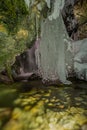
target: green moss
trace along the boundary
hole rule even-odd
[[[15,62],[15,57],[19,54],[23,52],[26,48],[26,38],[14,39],[10,34],[9,36],[3,33],[0,33],[0,71],[1,71],[6,68],[9,76],[11,78],[9,79],[13,79],[11,77],[11,70],[10,66]]]
[[[6,68],[8,76],[13,83],[13,81],[12,72],[10,64],[7,63],[6,66]]]
[[[36,5],[34,5],[37,0],[34,3],[29,9],[26,6],[24,0],[0,0],[0,71],[1,71],[6,68],[9,76],[11,79],[11,72],[10,67],[15,61],[15,57],[24,51],[26,50],[24,49],[31,47],[34,42],[36,38],[37,32],[37,27],[35,26],[38,26],[38,35],[40,35],[40,25],[41,15],[43,15],[43,10],[40,14],[40,12],[37,8]],[[43,9],[45,5],[43,1],[41,1],[43,5]],[[36,23],[36,18],[38,19]]]
[[[18,25],[19,23],[22,19],[22,18],[28,14],[28,12],[25,5],[24,0],[7,0],[3,1],[5,0],[0,0],[0,15],[3,15],[4,16],[0,21],[4,23],[4,25],[5,23],[9,32],[16,32],[17,30]]]

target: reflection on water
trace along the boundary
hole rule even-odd
[[[80,86],[80,89],[72,86],[62,86],[64,85],[56,86],[47,86],[49,87],[43,86],[40,82],[36,81],[32,81],[34,82],[24,83],[17,83],[12,86],[13,85],[8,85],[10,86],[0,84],[0,130],[87,130],[87,91],[86,86],[83,90]],[[87,83],[83,84],[86,85]]]

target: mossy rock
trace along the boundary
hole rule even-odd
[[[7,30],[5,26],[2,24],[0,24],[0,33],[2,33],[7,34]]]

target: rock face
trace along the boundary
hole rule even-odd
[[[63,7],[62,14],[66,28],[67,32],[68,32],[69,36],[70,37],[74,40],[78,40],[78,22],[76,18],[75,19],[74,10],[74,6],[76,1],[77,3],[77,0],[65,0],[64,9]]]
[[[40,42],[40,39],[39,39],[35,41],[33,45],[30,49],[28,49],[20,55],[16,57],[16,63],[14,64],[18,64],[17,69],[16,71],[14,68],[13,73],[13,75],[14,79],[19,80],[27,79],[33,77],[31,78],[36,77],[37,77],[38,73],[37,75],[38,69],[36,62],[36,58],[35,54],[37,50],[38,46]]]
[[[69,46],[69,49],[66,53],[66,65],[68,77],[72,77],[74,76],[79,79],[82,80],[83,80],[87,81],[87,38],[85,39],[71,42]]]
[[[74,42],[74,49],[73,47],[74,51],[74,70],[76,74],[76,77],[80,79],[83,79],[87,81],[87,38],[76,42]]]
[[[23,53],[19,56],[17,58],[19,61],[20,66],[23,70],[21,73],[33,72],[37,70],[37,67],[35,59],[35,52],[36,46],[35,48],[36,44],[35,44],[29,49],[28,49]]]

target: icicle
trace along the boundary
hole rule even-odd
[[[66,71],[65,54],[65,43],[64,39],[65,39],[67,34],[66,31],[61,14],[60,14],[58,18],[57,16],[57,19],[50,21],[49,19],[45,19],[47,20],[43,23],[42,21],[42,25],[41,29],[42,33],[40,45],[39,45],[36,56],[37,62],[39,73],[42,77],[43,80],[47,80],[52,81],[59,80],[65,84],[70,84],[70,82],[66,80]]]
[[[32,6],[34,4],[35,0],[24,0],[26,5],[27,5],[29,9],[30,5]]]
[[[47,4],[48,8],[50,8],[50,0],[45,0]]]
[[[65,0],[55,0],[54,5],[53,13],[49,16],[49,20],[56,19],[58,17],[59,17],[60,12],[63,8],[64,6],[65,1],[64,3]]]
[[[36,15],[36,40],[38,40],[39,34],[38,36],[38,31],[39,25],[38,24],[39,20],[38,22],[38,17]]]
[[[39,9],[41,12],[42,8],[41,3],[37,4],[38,11]]]
[[[29,9],[30,4],[30,0],[24,0],[26,5],[28,6]]]

